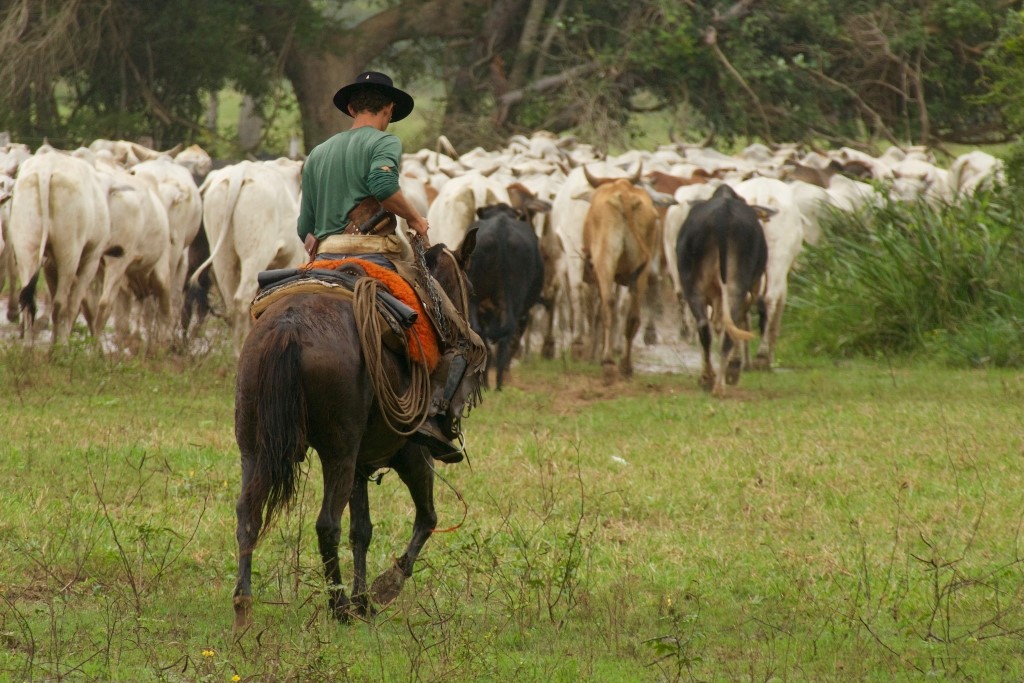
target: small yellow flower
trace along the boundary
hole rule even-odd
[[[215,654],[214,650],[210,649],[204,649],[201,653],[203,657],[212,658]]]
[[[234,683],[238,683],[241,679],[241,677],[237,674],[236,674],[232,676],[231,681]]]

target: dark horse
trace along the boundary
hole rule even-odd
[[[346,506],[350,506],[350,540],[354,561],[352,597],[356,611],[366,614],[373,609],[366,582],[366,556],[372,533],[368,497],[368,477],[380,467],[392,467],[408,488],[416,509],[412,537],[403,555],[372,584],[372,603],[387,604],[398,594],[437,521],[433,498],[433,463],[427,450],[393,431],[382,414],[360,344],[352,302],[329,294],[297,293],[271,304],[257,319],[240,352],[236,387],[235,432],[241,455],[241,493],[236,506],[239,567],[234,599],[236,630],[251,622],[251,566],[253,549],[270,520],[296,493],[298,467],[310,446],[317,451],[323,470],[324,496],[315,527],[329,589],[329,606],[333,616],[344,621],[353,605],[342,588],[338,551],[341,535],[341,516]],[[469,239],[457,255],[437,244],[426,252],[427,267],[453,302],[462,302],[467,282],[462,268],[474,247]],[[408,358],[382,348],[382,368],[396,388],[403,391],[411,379]]]

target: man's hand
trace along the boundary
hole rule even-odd
[[[407,222],[410,228],[414,230],[419,235],[426,236],[429,229],[429,226],[426,218],[417,214],[411,219],[407,219]]]
[[[313,233],[308,233],[304,241],[304,246],[311,262],[316,258],[319,241]]]

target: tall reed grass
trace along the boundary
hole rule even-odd
[[[908,203],[890,200],[853,214],[832,213],[823,221],[824,241],[801,256],[801,267],[792,274],[792,326],[795,338],[809,351],[837,356],[928,355],[957,366],[1024,366],[1024,203],[1009,185],[952,203],[930,206],[924,202]]]

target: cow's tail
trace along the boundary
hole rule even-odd
[[[189,280],[189,286],[194,287],[198,284],[200,276],[211,264],[223,246],[232,230],[234,210],[244,181],[244,175],[241,169],[233,169],[232,173],[228,174],[228,191],[227,198],[222,207],[218,207],[217,203],[213,203],[214,210],[210,212],[210,220],[206,221],[204,215],[204,223],[208,228],[211,223],[221,227],[221,232],[216,243],[210,251],[210,255],[196,269]],[[213,185],[209,185],[205,188],[208,192]],[[223,214],[217,209],[223,208]]]
[[[52,174],[46,173],[40,173],[36,172],[39,205],[39,214],[41,222],[41,230],[39,248],[36,263],[37,267],[41,267],[44,257],[52,220],[50,199]]]
[[[270,522],[278,511],[289,504],[296,493],[299,465],[304,458],[307,447],[307,406],[300,376],[301,345],[293,327],[283,321],[263,337],[258,361],[248,366],[259,375],[252,385],[250,427],[255,430],[253,445],[253,472],[247,487],[248,498],[252,501],[265,501],[265,518],[260,535],[268,528]],[[249,512],[256,517],[260,514],[259,506]]]
[[[734,342],[749,341],[755,338],[751,332],[739,328],[732,318],[728,271],[728,237],[723,230],[718,233],[719,261],[718,282],[721,300],[722,319],[724,330]]]

